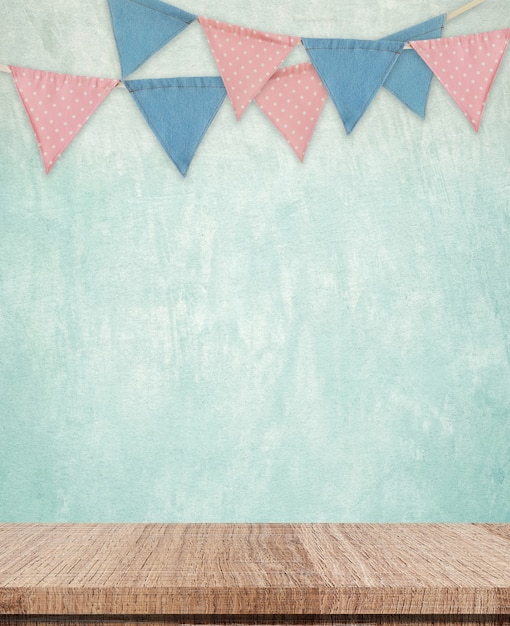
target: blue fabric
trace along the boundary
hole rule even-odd
[[[415,51],[406,49],[402,53],[385,81],[383,86],[400,100],[414,112],[424,118],[432,79],[433,73]],[[433,39],[441,37],[446,19],[446,13],[442,15],[386,37],[382,40],[402,41],[406,42],[416,40]]]
[[[351,132],[373,99],[397,60],[405,42],[384,40],[380,41],[349,39],[327,39],[305,38],[302,41],[314,66],[334,103],[342,119],[347,133]]]
[[[197,18],[198,17],[159,0],[108,0],[113,30],[120,60],[122,77],[128,76]]]
[[[215,77],[191,77],[135,80],[126,80],[125,84],[143,115],[164,149],[184,177],[195,153],[207,130],[218,111],[226,95],[226,90],[220,76]]]

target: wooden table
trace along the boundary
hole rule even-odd
[[[385,625],[510,625],[510,524],[77,524],[0,524],[0,624],[42,626],[51,624],[115,626],[141,624],[146,626],[211,624],[233,626]]]

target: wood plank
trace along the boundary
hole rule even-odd
[[[510,525],[458,524],[0,524],[0,614],[71,615],[240,615],[245,614],[376,615],[500,615],[510,615]]]
[[[270,619],[255,615],[253,616],[187,616],[127,616],[120,617],[102,616],[84,616],[80,617],[60,616],[0,616],[0,626],[167,626],[508,626],[508,618],[504,616],[386,616],[372,616],[368,615],[352,616],[275,616]]]

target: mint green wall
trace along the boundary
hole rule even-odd
[[[500,70],[478,136],[437,81],[433,85],[425,123],[386,92],[380,92],[355,131],[347,137],[332,104],[328,101],[303,166],[254,105],[238,124],[226,101],[184,180],[166,157],[127,93],[119,88],[107,99],[46,178],[29,123],[8,74],[0,74],[0,521],[510,521],[510,62],[508,55]],[[105,0],[0,1],[0,62],[70,73],[114,77],[120,74]],[[184,10],[269,31],[297,35],[377,38],[457,7],[463,0],[366,0],[259,0],[255,2],[178,0]],[[132,77],[217,74],[198,24],[194,24]],[[445,36],[510,27],[507,0],[491,0],[447,25]],[[295,50],[288,63],[306,59],[303,51]]]

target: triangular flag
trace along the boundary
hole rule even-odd
[[[221,22],[200,16],[199,21],[203,28],[234,109],[237,119],[241,117],[246,108],[293,49],[301,40],[297,37],[272,34]]]
[[[299,65],[285,67],[276,71],[260,93],[256,96],[255,101],[268,118],[287,140],[298,157],[302,161],[328,95],[325,88],[311,63],[304,63]]]
[[[306,38],[302,40],[312,62],[342,118],[347,133],[351,132],[373,99],[397,60],[404,43],[391,41],[379,41],[344,39],[324,39]]]
[[[413,49],[404,49],[385,81],[383,86],[400,100],[414,112],[424,118],[433,74],[431,71]],[[437,17],[383,38],[385,40],[400,41],[406,43],[411,40],[421,40],[441,37],[446,19],[446,13]]]
[[[187,172],[191,161],[207,130],[219,109],[226,95],[226,91],[222,79],[217,77],[192,77],[134,80],[126,80],[125,84],[152,130],[166,152],[184,177]]]
[[[488,96],[506,50],[510,39],[510,28],[477,34],[422,41],[409,41],[411,45],[435,74],[454,100],[464,113],[476,131],[478,131]]]
[[[120,82],[114,79],[94,78],[65,74],[61,74],[15,66],[9,66],[18,92],[35,134],[47,175],[58,159],[95,110]]]
[[[197,16],[184,11],[160,0],[108,0],[112,25],[118,51],[121,67],[122,77],[127,76],[133,72],[195,20]]]

